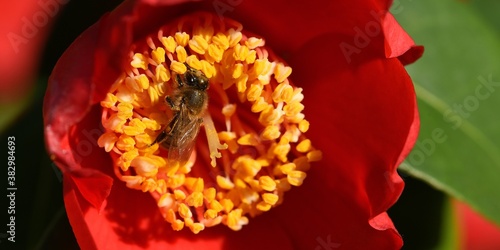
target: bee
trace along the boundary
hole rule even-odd
[[[151,145],[158,143],[164,148],[168,150],[168,162],[177,161],[183,164],[188,160],[193,150],[196,139],[203,121],[202,117],[208,105],[208,97],[207,90],[209,86],[209,79],[200,71],[192,68],[186,64],[187,70],[184,74],[174,74],[174,81],[177,86],[171,94],[165,97],[166,103],[173,112],[173,116],[167,125],[159,134]]]

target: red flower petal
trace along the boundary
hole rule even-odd
[[[395,172],[401,154],[406,154],[409,148],[414,142],[414,137],[408,140],[409,135],[413,136],[418,128],[418,118],[415,114],[415,98],[411,80],[398,59],[374,59],[349,65],[341,51],[324,49],[340,43],[351,38],[332,34],[317,39],[306,45],[296,54],[291,62],[294,72],[294,82],[304,83],[306,114],[311,122],[310,138],[324,152],[323,165],[312,169],[305,186],[287,196],[287,200],[276,214],[289,229],[293,239],[301,236],[300,248],[313,248],[319,243],[313,239],[331,236],[332,240],[349,249],[375,248],[380,249],[400,247],[402,242],[389,219],[380,220],[381,216],[398,198],[404,185]],[[297,210],[306,215],[301,218],[296,215]],[[381,228],[390,230],[379,231]],[[322,204],[313,206],[309,204]],[[351,239],[355,235],[356,240]]]
[[[396,21],[392,14],[388,13],[384,17],[382,25],[386,38],[386,43],[385,50],[387,58],[399,57],[400,60],[404,65],[412,63],[422,56],[423,52],[423,46],[416,46],[412,39],[403,29]]]
[[[112,179],[107,175],[102,174],[98,171],[87,170],[81,171],[77,170],[71,174],[69,178],[72,178],[72,182],[77,189],[81,192],[82,196],[86,198],[89,203],[100,210],[104,209],[105,200],[111,191],[110,187],[112,184]]]
[[[282,0],[280,1],[242,1],[240,5],[234,6],[234,11],[228,11],[221,16],[226,15],[242,22],[247,29],[257,32],[262,36],[266,38],[266,42],[279,54],[294,53],[310,40],[328,33],[334,32],[338,34],[350,35],[354,36],[356,33],[355,27],[362,28],[370,21],[376,21],[370,14],[371,12],[376,13],[387,10],[389,1],[371,1],[361,0],[345,2],[346,1],[328,1],[326,0],[310,3],[299,1],[294,2]],[[338,49],[338,44],[333,46]]]
[[[90,102],[92,75],[93,59],[91,51],[94,51],[96,46],[94,37],[97,35],[97,29],[95,24],[85,32],[85,35],[79,37],[75,41],[64,53],[55,67],[50,78],[44,101],[43,114],[44,114],[45,132],[47,147],[52,159],[57,162],[59,167],[64,171],[72,170],[81,167],[75,164],[74,152],[70,146],[69,137],[71,127],[83,119],[90,108]]]
[[[91,82],[93,61],[91,53],[84,53],[95,49],[95,42],[93,38],[97,31],[96,26],[91,26],[85,35],[78,38],[63,55],[54,69],[50,79],[44,102],[44,115],[46,143],[50,155],[65,175],[71,175],[76,188],[84,195],[89,202],[100,209],[110,190],[113,179],[91,168],[102,165],[111,163],[99,148],[95,148],[97,139],[101,132],[99,128],[99,117],[94,112],[94,118],[89,121],[90,99],[92,88]],[[78,59],[81,63],[74,63]]]
[[[131,191],[125,184],[117,180],[107,201],[106,209],[100,213],[98,209],[92,206],[73,189],[74,183],[70,180],[65,179],[64,184],[65,189],[64,196],[67,212],[79,244],[84,249],[188,249],[253,249],[265,247],[265,249],[294,249],[288,235],[285,234],[283,228],[271,217],[258,218],[240,232],[234,232],[224,227],[216,227],[205,230],[197,236],[188,231],[175,232],[162,218],[154,201],[149,194]]]

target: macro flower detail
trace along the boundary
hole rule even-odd
[[[265,40],[247,33],[241,24],[228,18],[221,20],[216,15],[205,12],[196,12],[160,27],[158,31],[132,44],[129,54],[129,63],[101,102],[102,111],[101,122],[106,131],[99,137],[98,145],[111,155],[115,175],[129,188],[149,192],[157,202],[158,210],[175,231],[186,227],[195,233],[212,226],[223,224],[235,231],[249,223],[249,219],[269,210],[283,202],[285,192],[296,186],[301,186],[313,161],[319,161],[323,155],[304,134],[309,128],[309,122],[305,120],[302,89],[294,86],[288,78],[293,70],[273,54],[265,45]],[[193,87],[200,78],[209,81],[208,86]],[[191,95],[201,95],[208,91],[208,106],[196,103],[205,101],[206,97]],[[200,125],[203,136],[196,137]],[[183,91],[184,88],[199,88],[193,91]]]
[[[386,212],[397,200],[405,185],[396,170],[415,142],[418,133],[419,121],[413,84],[403,65],[418,59],[422,52],[388,12],[391,1],[364,1],[346,4],[340,1],[323,1],[315,5],[286,1],[244,1],[223,13],[209,1],[168,1],[126,0],[82,33],[63,53],[52,72],[44,101],[45,138],[49,155],[63,174],[63,195],[66,212],[79,246],[83,249],[310,249],[335,246],[346,249],[396,249],[402,247],[402,239]],[[358,27],[379,25],[378,33],[371,33],[369,41],[348,59],[339,48],[341,44],[356,45]]]

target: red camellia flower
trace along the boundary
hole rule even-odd
[[[398,199],[404,184],[395,171],[415,142],[419,123],[412,83],[403,66],[416,60],[423,53],[388,12],[391,1],[318,1],[315,5],[286,1],[143,1],[126,1],[82,34],[61,57],[50,78],[44,105],[45,132],[49,154],[64,174],[64,199],[68,216],[79,244],[84,249],[372,249],[393,249],[402,247],[402,240],[385,211]]]

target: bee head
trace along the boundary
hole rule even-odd
[[[202,90],[206,90],[207,89],[209,84],[209,80],[201,71],[195,70],[188,70],[185,74],[186,84],[191,87]]]

